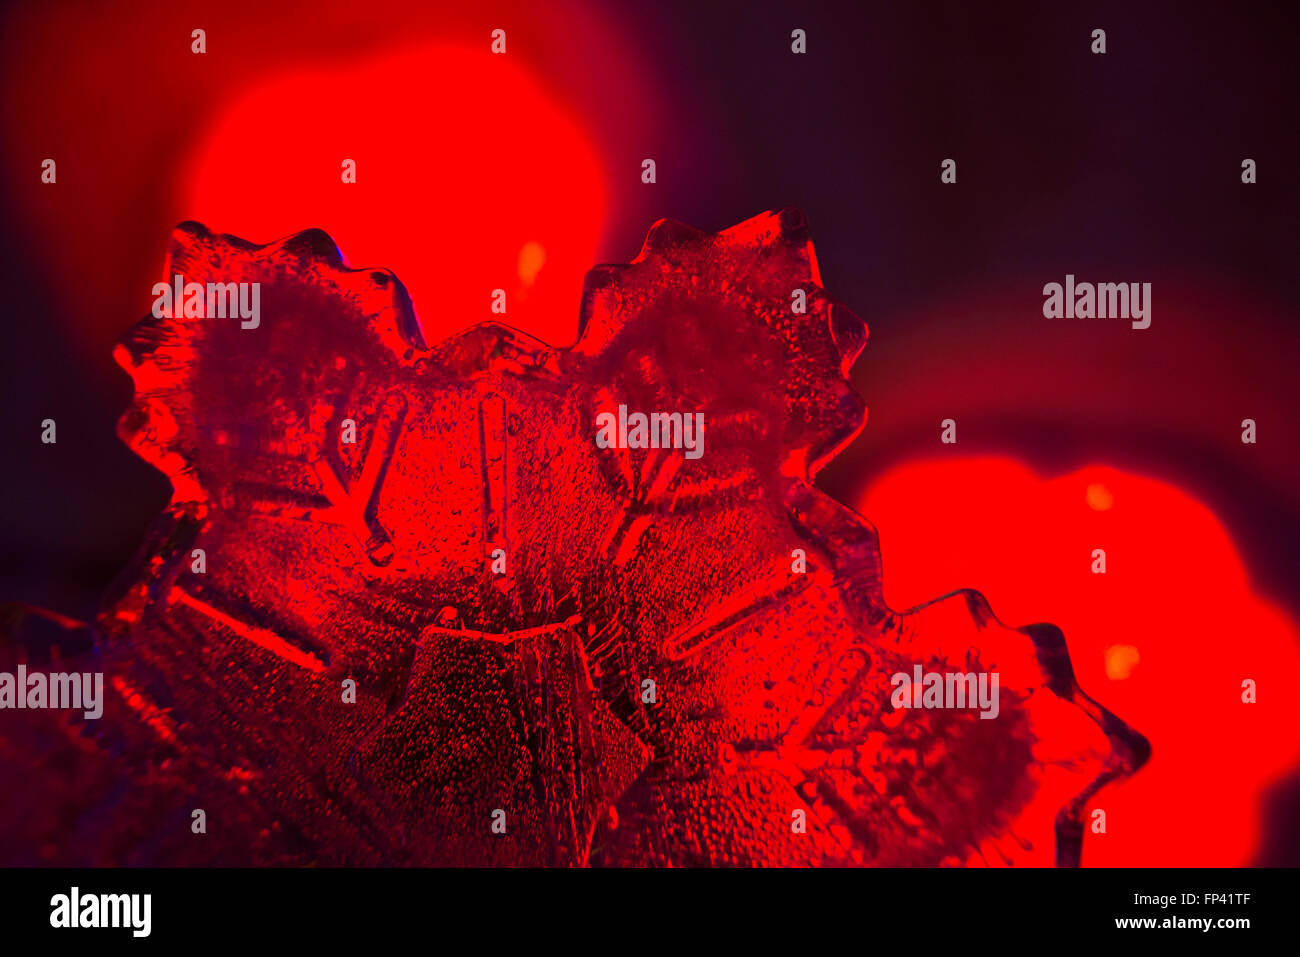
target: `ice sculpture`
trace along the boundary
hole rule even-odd
[[[761,215],[715,235],[662,220],[632,264],[593,268],[582,292],[579,339],[558,349],[495,323],[428,345],[402,284],[388,271],[347,269],[330,237],[314,230],[262,247],[185,223],[175,232],[165,275],[203,283],[259,283],[261,322],[170,314],[141,321],[116,354],[137,388],[119,432],[136,452],[171,477],[175,494],[97,620],[97,648],[112,691],[104,721],[48,738],[32,780],[93,816],[74,847],[51,825],[56,860],[72,863],[699,865],[1078,863],[1088,800],[1145,761],[1148,743],[1078,688],[1061,633],[1051,625],[1006,628],[976,592],[958,592],[904,614],[885,607],[876,534],[864,520],[814,487],[812,476],[862,429],[866,410],[846,374],[867,340],[863,321],[824,293],[804,217],[790,209]],[[704,453],[596,441],[598,417],[621,409],[701,414]],[[984,707],[953,706],[952,689],[985,692]],[[204,808],[210,834],[194,834],[192,809]],[[75,771],[58,773],[60,751],[76,752]]]

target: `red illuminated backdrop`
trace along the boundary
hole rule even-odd
[[[565,19],[510,10],[517,61],[494,62],[481,39],[494,24],[416,3],[316,18],[311,4],[175,12],[161,4],[150,12],[150,31],[117,33],[111,10],[26,7],[17,15],[34,33],[7,32],[5,64],[43,95],[6,100],[7,160],[24,177],[47,153],[61,157],[58,196],[20,193],[15,202],[52,277],[73,264],[82,281],[55,288],[57,313],[92,382],[109,380],[107,347],[148,304],[145,292],[156,277],[161,238],[178,221],[191,218],[263,243],[311,225],[329,229],[354,266],[388,266],[409,286],[430,343],[484,320],[491,288],[507,288],[512,326],[558,344],[572,340],[581,275],[599,258],[621,259],[639,239],[639,228],[667,210],[610,183],[633,179],[647,138],[670,127],[671,107],[645,76],[655,65],[599,16],[575,7]],[[1296,714],[1284,695],[1264,693],[1255,707],[1240,705],[1241,678],[1288,674],[1296,659],[1296,626],[1249,582],[1236,546],[1215,516],[1177,485],[1099,466],[1059,478],[1043,477],[1007,458],[934,461],[924,454],[877,477],[858,506],[882,531],[886,596],[895,609],[959,586],[979,587],[1010,623],[1049,619],[1064,628],[1082,685],[1152,739],[1154,757],[1140,775],[1107,793],[1110,834],[1089,844],[1088,863],[1244,863],[1258,852],[1261,793],[1296,763]],[[1006,340],[999,376],[1023,389],[1022,406],[1052,386],[1053,370],[1007,359],[1023,346]],[[1234,368],[1211,335],[1184,350],[1199,371]],[[208,26],[212,52],[198,64],[186,45],[158,38],[187,35],[197,15]],[[1169,421],[1202,398],[1170,393],[1168,410],[1140,413]],[[356,188],[339,188],[338,163],[347,156],[359,163]],[[950,379],[973,374],[939,345],[934,351]],[[399,43],[378,12],[400,15],[414,37]],[[1088,556],[1094,546],[1108,548],[1108,575],[1091,575]],[[1268,449],[1275,474],[1293,463],[1290,453]],[[852,304],[870,318],[870,302]]]

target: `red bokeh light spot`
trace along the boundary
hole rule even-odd
[[[1089,834],[1083,863],[1095,866],[1230,866],[1250,863],[1258,850],[1262,793],[1300,760],[1300,703],[1293,694],[1293,676],[1300,667],[1300,637],[1293,621],[1253,591],[1237,551],[1222,525],[1207,508],[1173,485],[1102,466],[1091,466],[1060,478],[1044,479],[1015,462],[997,457],[910,463],[887,472],[867,490],[858,507],[880,531],[886,598],[893,608],[906,609],[959,586],[982,590],[1001,619],[1014,626],[1048,619],[1064,630],[1081,687],[1151,740],[1152,760],[1133,779],[1105,790],[1093,806],[1106,810],[1107,834]],[[1242,703],[1242,681],[1249,678],[1258,684],[1258,704]],[[1092,551],[1106,550],[1107,574],[1092,573]]]
[[[430,342],[484,321],[498,320],[559,345],[573,341],[583,276],[594,262],[606,191],[597,159],[575,122],[512,57],[491,55],[485,43],[481,52],[443,45],[376,57],[353,66],[294,73],[253,88],[212,123],[179,182],[187,184],[185,217],[262,244],[313,226],[330,233],[353,267],[387,267],[408,287]],[[507,314],[491,313],[492,291],[506,291]],[[342,182],[343,160],[356,161],[356,184]]]

